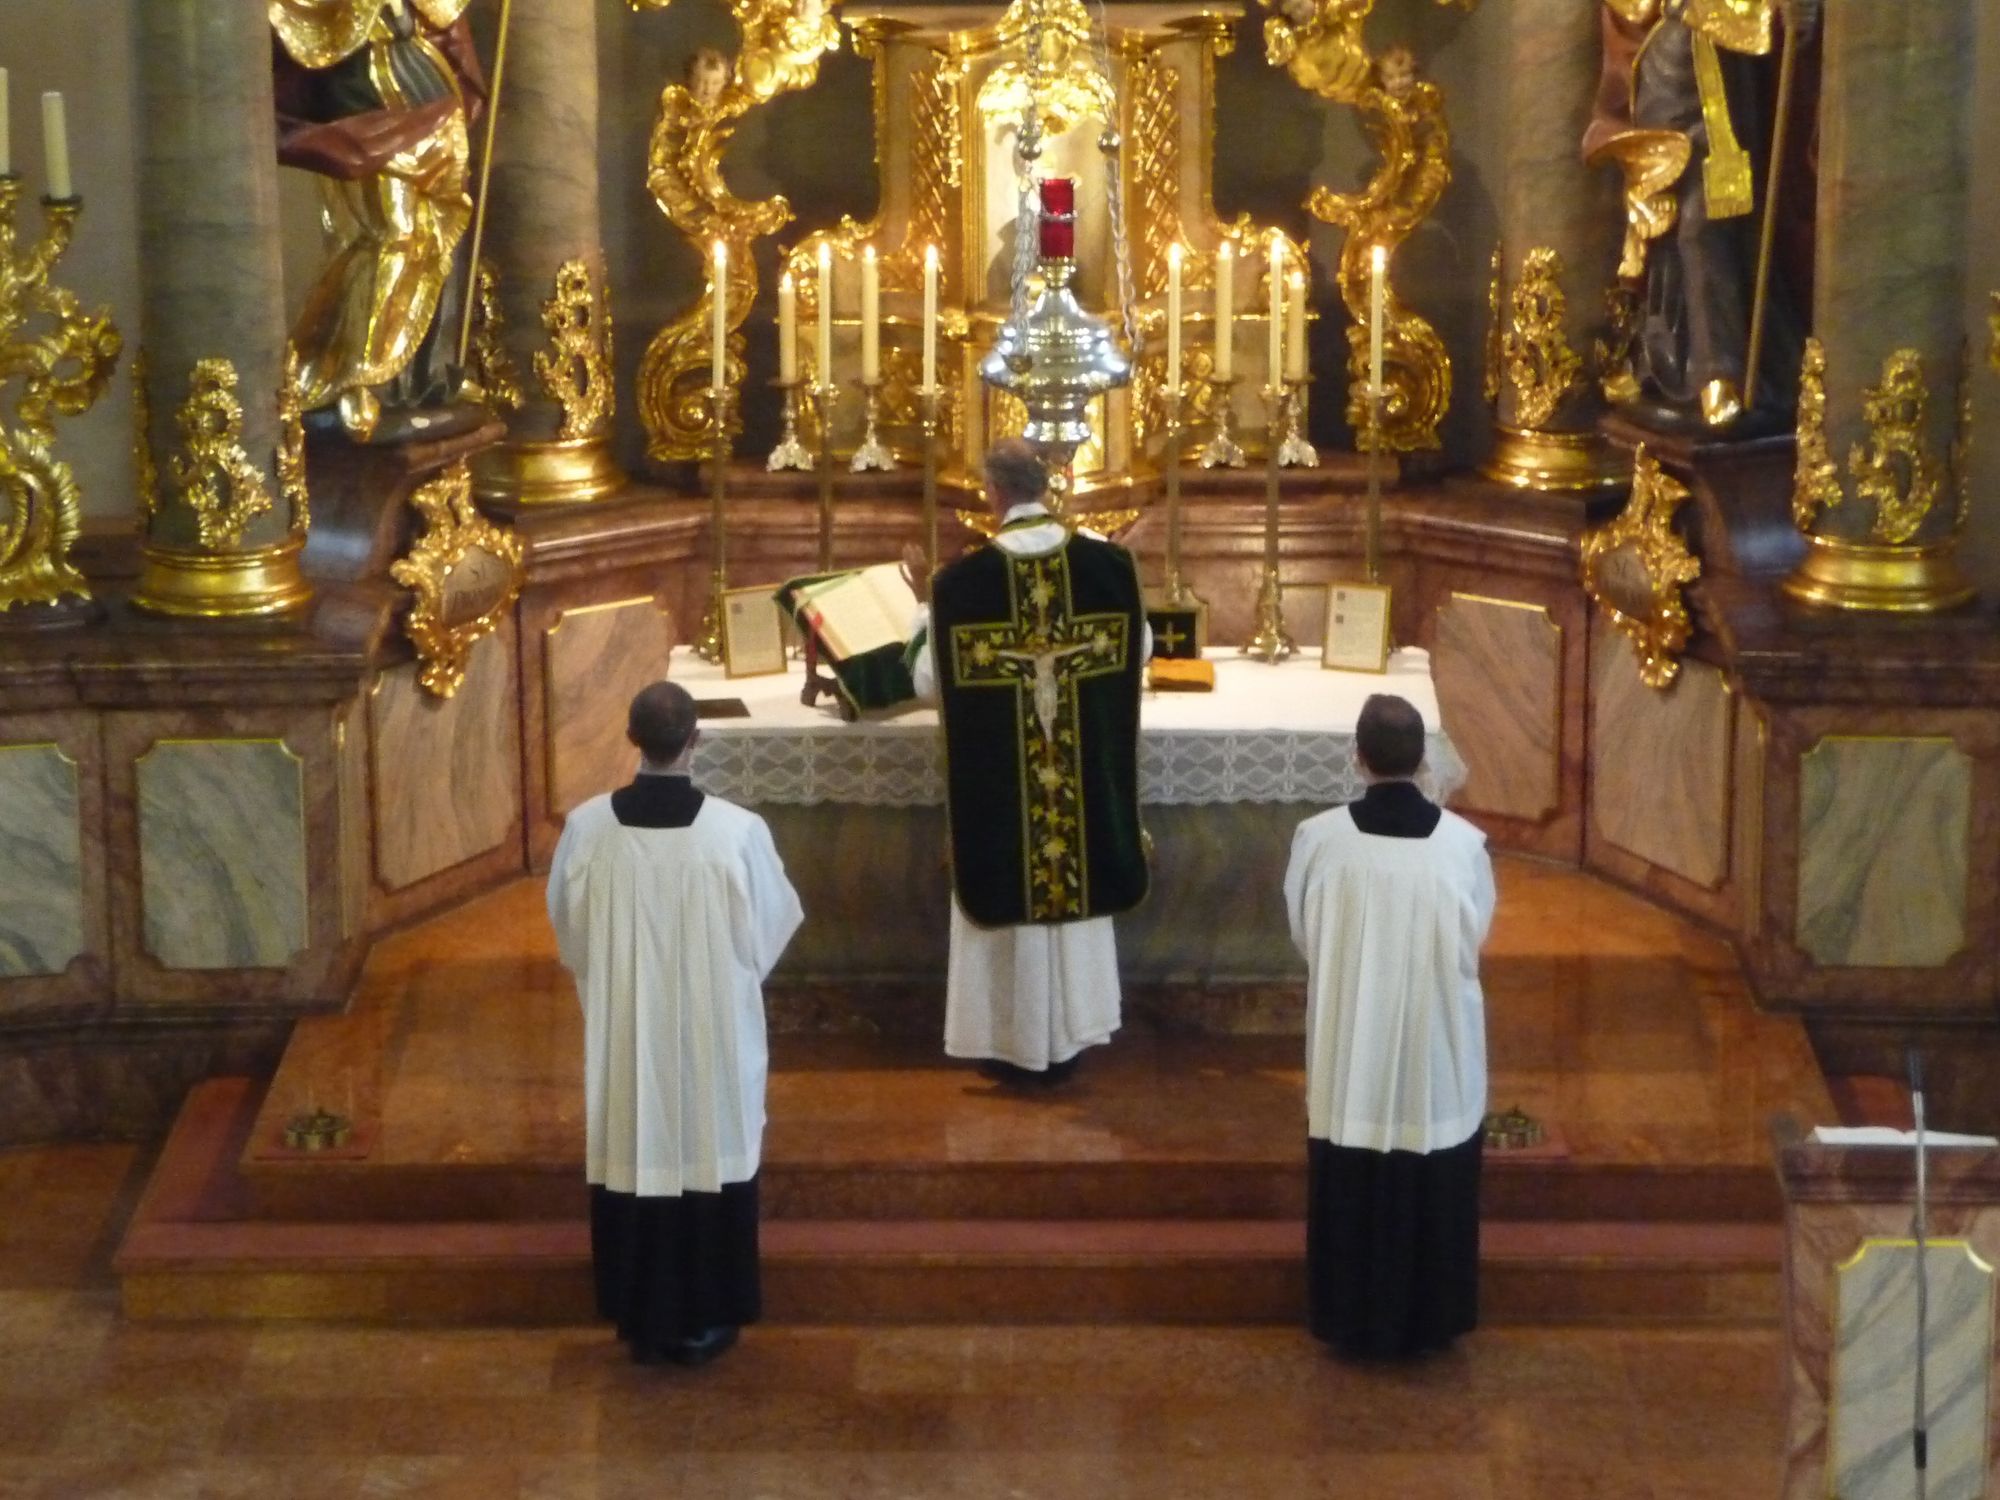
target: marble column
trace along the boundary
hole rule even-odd
[[[1488,389],[1495,403],[1495,448],[1484,469],[1491,478],[1542,491],[1586,491],[1629,482],[1629,465],[1597,434],[1596,419],[1604,407],[1590,364],[1592,342],[1604,329],[1607,290],[1614,285],[1623,214],[1615,172],[1585,167],[1580,153],[1601,66],[1600,6],[1571,0],[1515,0],[1508,15],[1508,97],[1504,179]]]
[[[483,5],[475,18],[485,58],[496,57],[503,13],[507,28],[482,258],[492,271],[490,304],[500,315],[469,362],[474,375],[490,387],[514,383],[520,400],[495,403],[509,426],[507,441],[474,461],[476,489],[482,498],[515,503],[588,501],[613,493],[626,482],[610,454],[614,404],[609,291],[601,237],[598,170],[598,36],[596,0],[512,0],[511,6]]]
[[[1808,554],[1785,586],[1794,597],[1821,606],[1908,612],[1948,608],[1972,597],[1954,554],[1962,521],[1954,456],[1965,344],[1964,288],[1977,10],[1984,0],[1937,0],[1886,6],[1872,0],[1829,0],[1825,11],[1813,326],[1803,371],[1794,508],[1809,536]]]
[[[310,596],[298,563],[307,521],[298,435],[281,417],[286,343],[280,254],[270,28],[264,6],[197,0],[137,0],[134,6],[140,152],[138,175],[142,365],[135,373],[142,431],[140,470],[144,565],[131,602],[144,610],[176,616],[225,617],[266,615],[299,608]]]

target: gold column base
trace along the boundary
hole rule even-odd
[[[1946,611],[1972,601],[1977,590],[1958,567],[1955,538],[1924,545],[1894,546],[1853,542],[1829,536],[1808,536],[1808,552],[1782,586],[1787,596],[1813,607],[1889,613],[1929,613]]]
[[[274,545],[242,552],[200,553],[147,544],[143,549],[143,568],[129,601],[134,608],[150,613],[179,618],[229,619],[266,617],[299,609],[309,601],[312,591],[299,566],[304,539],[294,535]]]
[[[1544,432],[1495,424],[1496,440],[1492,453],[1480,471],[1483,476],[1518,488],[1557,493],[1571,493],[1622,488],[1631,482],[1632,461],[1595,432]]]
[[[604,499],[623,488],[628,480],[613,458],[606,436],[581,439],[538,441],[507,441],[472,456],[475,495],[479,500],[511,505],[576,504]]]

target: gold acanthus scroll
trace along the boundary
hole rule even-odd
[[[1450,178],[1450,140],[1440,88],[1420,77],[1415,59],[1406,49],[1394,48],[1376,60],[1367,51],[1362,30],[1376,0],[1261,0],[1275,12],[1265,23],[1267,59],[1320,98],[1353,106],[1381,162],[1363,190],[1347,195],[1316,187],[1305,205],[1314,218],[1348,229],[1337,277],[1349,315],[1348,414],[1360,445],[1367,448],[1368,317],[1372,248],[1381,246],[1393,264],[1394,249],[1431,214]],[[1451,392],[1450,357],[1432,325],[1400,302],[1391,284],[1386,297],[1384,351],[1386,398],[1381,442],[1389,452],[1436,448]],[[1477,0],[1436,0],[1470,10]]]
[[[659,115],[649,140],[647,186],[671,224],[689,238],[706,265],[718,240],[727,248],[726,380],[732,399],[725,416],[731,433],[741,429],[735,398],[745,376],[741,329],[757,297],[757,280],[750,246],[792,220],[791,208],[782,195],[752,202],[729,192],[721,167],[724,153],[743,115],[782,93],[807,87],[816,79],[820,58],[840,45],[838,28],[827,0],[726,0],[743,43],[734,63],[697,53],[687,84],[671,83],[661,93]],[[694,306],[655,335],[640,361],[637,396],[651,459],[661,463],[700,458],[713,451],[713,427],[706,393],[710,382],[712,292],[706,288]],[[663,11],[673,0],[627,0],[635,11]]]

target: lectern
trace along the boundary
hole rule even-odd
[[[1978,1500],[2000,1492],[1993,1436],[2000,1419],[1996,1411],[1994,1266],[2000,1265],[2000,1149],[1944,1143],[1928,1149],[1921,1288],[1918,1283],[1917,1161],[1904,1132],[1881,1132],[1881,1144],[1830,1144],[1781,1121],[1775,1141],[1786,1216],[1785,1301],[1788,1371],[1788,1425],[1785,1500]]]

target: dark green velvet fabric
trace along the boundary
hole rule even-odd
[[[822,640],[819,644],[819,655],[831,670],[849,704],[859,711],[886,709],[915,698],[915,691],[903,643],[890,643],[842,660],[835,657]],[[800,615],[801,592],[811,585],[856,569],[833,573],[809,575],[791,579],[776,592],[775,600],[804,636],[811,631]]]
[[[1137,759],[1143,619],[1138,578],[1130,553],[1110,542],[1075,535],[1064,548],[1044,559],[1019,559],[990,544],[942,569],[933,585],[932,630],[947,749],[947,786],[955,891],[969,918],[985,927],[1075,921],[1128,911],[1144,899],[1149,881],[1139,822]],[[1031,592],[1040,581],[1055,593],[1040,646],[1062,648],[1055,742],[1065,787],[1053,817],[1043,810],[1056,798],[1030,762],[1044,744],[1035,711],[1032,668],[991,648],[1029,645],[1039,623]],[[1068,853],[1048,862],[1050,834],[1060,838]],[[1066,875],[1045,882],[1037,871],[1061,868]],[[1073,862],[1080,826],[1082,859]]]

